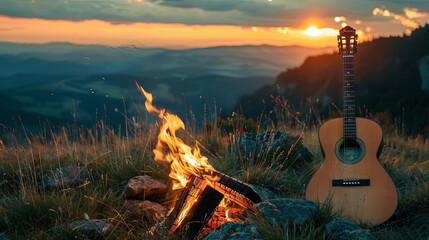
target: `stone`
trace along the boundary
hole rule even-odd
[[[57,169],[52,172],[52,174],[44,176],[44,187],[48,189],[57,188],[69,188],[69,187],[85,183],[86,180],[89,174],[84,168],[76,165],[68,164],[65,166]]]
[[[137,176],[129,180],[128,184],[125,187],[123,192],[126,199],[161,199],[165,198],[165,194],[167,193],[167,185],[147,175],[142,176]]]
[[[262,200],[263,201],[264,201],[277,198],[277,195],[275,193],[268,189],[260,186],[251,184],[246,184],[250,187],[257,193],[258,193]]]
[[[123,207],[127,218],[146,221],[151,223],[158,222],[164,219],[167,213],[167,208],[161,204],[153,202],[146,200],[126,200]]]
[[[310,220],[316,214],[317,208],[315,203],[311,201],[307,200],[291,199],[272,199],[256,204],[257,208],[263,213],[268,221],[273,224],[276,223],[279,225],[283,225],[288,222],[292,223],[301,224]]]
[[[90,219],[86,219],[88,220],[80,220],[74,221],[68,224],[62,224],[59,229],[69,229],[75,231],[79,231],[79,232],[88,236],[94,237],[96,238],[101,236],[105,236],[109,235],[113,228],[112,224],[104,220]]]
[[[243,223],[231,222],[227,222],[218,227],[212,231],[206,236],[202,240],[251,240],[262,239],[262,238],[256,228],[253,224],[247,225]]]
[[[247,134],[240,137],[239,145],[240,151],[242,156],[251,159],[255,161],[260,160],[260,161],[269,159],[270,161],[265,161],[267,165],[271,164],[271,160],[273,158],[278,165],[285,166],[294,165],[303,161],[306,162],[310,162],[313,160],[313,156],[309,150],[304,146],[298,136],[292,136],[287,133],[279,131],[266,131],[268,132],[257,134],[255,133],[251,134]],[[293,147],[292,151],[289,150]]]
[[[331,235],[332,239],[333,240],[375,240],[377,239],[373,236],[371,234],[354,223],[345,219],[337,218],[331,221],[325,225],[325,226],[327,233]]]

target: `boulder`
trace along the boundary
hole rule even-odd
[[[292,223],[301,224],[310,220],[316,214],[317,208],[315,203],[311,201],[307,200],[291,199],[272,199],[256,204],[257,208],[264,214],[267,220],[273,224],[276,223],[279,225],[282,225],[288,222]]]
[[[275,193],[268,189],[260,186],[251,184],[246,184],[250,187],[257,193],[258,193],[262,200],[263,201],[264,201],[277,198],[277,195]]]
[[[254,225],[246,225],[243,223],[231,222],[227,222],[218,227],[212,231],[206,236],[202,239],[205,240],[251,240],[262,239],[262,238]]]
[[[127,218],[146,221],[151,223],[158,222],[164,219],[167,213],[167,208],[161,204],[153,202],[146,200],[126,200],[123,207]]]
[[[149,176],[145,175],[146,176],[137,176],[129,180],[128,184],[125,187],[123,192],[126,199],[161,199],[165,198],[165,195],[167,191],[167,185],[157,180],[156,180]]]
[[[76,165],[69,164],[63,167],[58,168],[52,172],[52,174],[44,176],[44,187],[48,189],[55,188],[68,188],[75,185],[83,184],[86,180],[89,174],[84,168]]]
[[[107,236],[111,232],[113,227],[112,224],[104,220],[90,219],[86,219],[88,220],[80,220],[74,221],[68,224],[63,224],[58,228],[61,229],[68,229],[74,231],[78,231],[83,234],[89,237],[96,238]]]
[[[336,218],[331,221],[325,225],[325,226],[327,233],[331,235],[332,239],[333,240],[376,240],[376,238],[369,233],[352,222],[344,219],[338,218]]]
[[[306,162],[312,162],[313,156],[309,150],[304,146],[298,136],[292,136],[287,133],[279,131],[266,131],[268,132],[257,134],[255,133],[251,134],[247,134],[240,137],[239,147],[242,156],[257,161],[265,160],[268,165],[271,164],[271,160],[274,160],[278,165],[285,166],[290,166],[303,161]]]

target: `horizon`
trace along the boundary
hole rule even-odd
[[[262,47],[266,46],[271,47],[276,47],[280,48],[285,47],[297,47],[313,49],[332,49],[337,50],[337,45],[327,46],[323,46],[319,47],[308,45],[310,46],[296,44],[286,45],[278,45],[265,43],[257,44],[250,44],[228,45],[220,45],[198,46],[168,46],[164,47],[154,46],[152,47],[132,45],[113,45],[98,43],[80,43],[64,41],[58,41],[40,42],[42,43],[34,42],[24,42],[4,41],[0,40],[0,43],[20,45],[31,45],[40,46],[44,45],[65,44],[76,46],[82,46],[89,47],[93,46],[113,48],[127,48],[150,49],[177,50],[184,50],[205,49],[225,47]],[[422,28],[429,24],[428,22],[414,29],[408,33],[400,33],[383,36],[379,36],[372,38],[368,38],[362,41],[359,41],[359,44],[361,44],[375,40],[381,38],[399,37],[408,36],[415,30],[419,28]]]
[[[125,48],[148,49],[152,49],[175,50],[191,50],[204,49],[219,48],[226,47],[224,48],[233,47],[274,47],[281,48],[292,47],[312,49],[323,49],[323,48],[336,50],[336,46],[328,46],[320,47],[299,45],[295,44],[289,45],[284,45],[262,44],[253,44],[231,45],[218,45],[198,47],[194,47],[190,46],[186,47],[185,46],[169,47],[150,47],[131,45],[111,45],[95,43],[78,43],[63,41],[57,41],[38,43],[17,42],[7,41],[0,41],[0,44],[28,45],[41,46],[46,45],[65,44],[73,46],[92,47],[120,48]],[[402,37],[399,35],[392,35],[386,37]],[[365,42],[371,41],[376,39],[372,39]],[[363,41],[359,44],[365,43]]]

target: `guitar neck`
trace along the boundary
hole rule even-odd
[[[343,133],[344,139],[356,139],[356,123],[355,108],[356,110],[355,101],[355,93],[354,70],[354,54],[343,54],[343,112],[344,116],[343,129]]]

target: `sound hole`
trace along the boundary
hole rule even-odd
[[[356,138],[357,139],[341,139],[337,142],[336,147],[336,154],[340,161],[347,164],[354,164],[362,160],[363,157],[365,152],[365,147],[363,143],[360,139]]]

